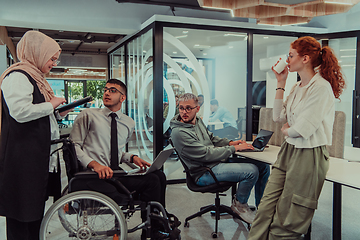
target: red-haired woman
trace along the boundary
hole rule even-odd
[[[270,176],[249,235],[249,240],[282,239],[300,239],[302,234],[306,233],[313,216],[329,165],[328,159],[329,155],[325,145],[332,145],[332,132],[335,113],[335,98],[339,98],[345,84],[338,61],[330,47],[322,47],[314,38],[306,36],[298,39],[291,44],[289,55],[287,60],[288,66],[284,71],[279,74],[274,71],[277,79],[277,85],[273,113],[274,121],[287,120],[281,130],[286,137],[282,145]],[[291,90],[285,102],[283,102],[286,80],[289,72],[298,72],[301,80],[296,83]]]

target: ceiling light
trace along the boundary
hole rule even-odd
[[[213,9],[224,10],[232,10],[229,8],[225,8],[217,7],[207,6],[203,6],[203,8]]]
[[[181,33],[186,34],[189,32],[186,30],[185,30]]]
[[[307,21],[303,22],[299,22],[286,24],[282,24],[279,26],[286,26],[295,25],[306,24],[309,22]]]
[[[338,51],[356,51],[356,49],[341,49]]]
[[[235,17],[234,12],[231,8],[230,13],[232,17]]]
[[[207,6],[202,6],[203,8],[214,9],[221,10],[225,10],[230,11],[231,16],[234,17],[235,17],[233,10],[234,9],[226,8],[217,7]]]
[[[207,49],[212,47],[209,45],[202,45],[196,44],[195,43],[194,48]]]
[[[265,39],[266,39],[270,38],[267,36],[262,37]]]
[[[229,49],[232,49],[233,47],[234,46],[229,46]]]
[[[352,5],[350,6],[355,5],[353,3],[341,2],[326,1],[323,2],[326,3],[331,4],[346,5]]]
[[[279,26],[281,25],[277,24],[263,23],[259,22],[258,24],[257,22],[257,25],[261,25],[272,26]]]
[[[177,54],[176,50],[175,52],[174,50],[173,54]]]
[[[208,53],[203,53],[204,56],[208,55],[206,54]]]
[[[180,36],[176,36],[174,37],[178,39],[181,38],[185,38],[189,35],[181,35]]]
[[[356,56],[355,55],[351,56],[353,55],[348,55],[344,56],[339,56],[342,58],[356,58]]]
[[[308,22],[309,21],[305,21],[303,22],[299,22],[291,24],[292,25],[296,25],[307,24]]]
[[[239,34],[231,33],[227,33],[223,35],[226,37],[229,36],[240,37],[244,37],[248,35],[246,34]]]

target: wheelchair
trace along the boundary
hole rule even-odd
[[[64,160],[68,179],[68,186],[62,191],[62,197],[55,202],[46,212],[42,221],[40,229],[40,240],[72,239],[99,240],[109,239],[116,240],[123,240],[127,239],[127,235],[138,230],[143,230],[142,239],[154,239],[151,230],[151,223],[157,220],[163,227],[163,237],[159,239],[169,239],[173,240],[181,239],[180,230],[176,226],[172,226],[164,208],[159,202],[150,202],[146,203],[136,199],[137,193],[129,191],[116,177],[125,176],[126,172],[122,170],[115,170],[112,179],[99,179],[98,174],[94,172],[82,171],[81,165],[76,156],[74,144],[68,138],[68,134],[62,136],[57,140],[53,140],[52,144],[62,143],[61,147],[52,153],[62,150]],[[142,211],[146,213],[146,220],[128,230],[127,221],[136,211]],[[94,191],[93,183],[97,184],[99,189],[103,190],[102,183],[106,183],[107,189],[110,188],[116,189],[116,193],[105,190],[101,192]]]

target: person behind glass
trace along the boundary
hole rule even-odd
[[[165,107],[163,113],[164,120],[166,119],[169,111],[169,102]],[[178,100],[179,96],[177,95],[175,95],[175,115],[178,114]]]
[[[37,31],[27,31],[17,45],[17,55],[20,62],[13,64],[0,76],[2,95],[2,116],[0,162],[0,215],[6,216],[7,239],[34,239],[38,240],[41,221],[44,213],[45,201],[47,200],[50,187],[48,183],[52,180],[56,182],[58,192],[56,197],[59,197],[61,188],[57,155],[50,156],[51,151],[51,139],[59,139],[59,130],[56,118],[60,118],[66,115],[68,111],[55,116],[54,109],[65,102],[64,98],[55,97],[53,91],[45,78],[45,74],[49,73],[52,68],[57,65],[61,50],[57,42],[44,34]]]
[[[122,151],[134,133],[135,123],[133,119],[122,113],[121,109],[122,103],[126,100],[127,87],[122,81],[115,79],[109,79],[106,83],[103,95],[103,103],[106,108],[96,108],[84,109],[76,118],[69,138],[74,142],[77,156],[83,166],[98,173],[100,179],[105,179],[112,178],[113,174],[113,170],[119,169],[119,163],[124,162],[130,162],[135,164],[142,169],[147,168],[150,164],[136,155]],[[154,201],[161,203],[165,208],[166,177],[162,171],[158,170],[152,173],[140,176],[136,176],[120,177],[119,179],[124,186],[131,192],[135,191],[140,194],[140,200],[147,202]],[[118,157],[119,161],[116,166],[112,166],[111,157],[111,130],[112,114],[116,120],[118,145]],[[143,218],[147,217],[142,213]]]
[[[223,122],[223,128],[219,129],[213,130],[214,135],[221,137],[235,138],[238,137],[238,131],[236,121],[230,112],[225,108],[219,105],[218,100],[214,99],[210,101],[210,109],[212,113],[209,118],[209,122],[214,122],[217,120]]]
[[[197,114],[198,117],[202,119],[203,119],[204,113],[204,106],[203,108],[204,100],[204,96],[203,94],[199,94],[198,97],[198,103],[200,107],[199,112]]]
[[[212,170],[219,181],[238,182],[238,187],[231,208],[235,212],[245,221],[251,224],[256,214],[250,208],[247,202],[254,184],[255,186],[255,202],[257,206],[260,202],[270,171],[269,165],[264,163],[248,159],[239,161],[238,159],[231,159],[231,155],[237,151],[241,151],[247,149],[253,149],[253,146],[241,140],[235,141],[231,141],[225,138],[221,138],[208,131],[202,120],[197,115],[200,107],[196,96],[191,93],[187,93],[179,97],[179,114],[172,119],[170,125],[172,129],[171,137],[175,148],[182,159],[190,170],[194,169],[201,166],[207,166]],[[199,172],[191,174],[198,186],[206,186],[216,183],[209,172]]]
[[[273,113],[274,121],[287,121],[280,130],[285,136],[285,140],[282,144],[276,161],[274,165],[254,222],[249,234],[249,239],[253,240],[272,239],[301,239],[301,235],[306,233],[311,222],[329,166],[329,154],[325,145],[332,145],[332,133],[335,114],[335,98],[339,98],[345,85],[340,66],[331,48],[326,46],[322,48],[316,39],[307,36],[298,39],[291,43],[288,60],[288,67],[279,74],[274,71],[277,79],[277,85]],[[301,80],[294,85],[284,103],[283,98],[288,72],[298,72]]]

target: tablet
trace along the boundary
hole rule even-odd
[[[55,109],[57,111],[60,113],[61,112],[66,111],[68,110],[76,107],[91,101],[93,100],[93,97],[92,96],[88,96],[88,97],[83,98],[79,100],[73,102],[69,104],[63,105]]]

